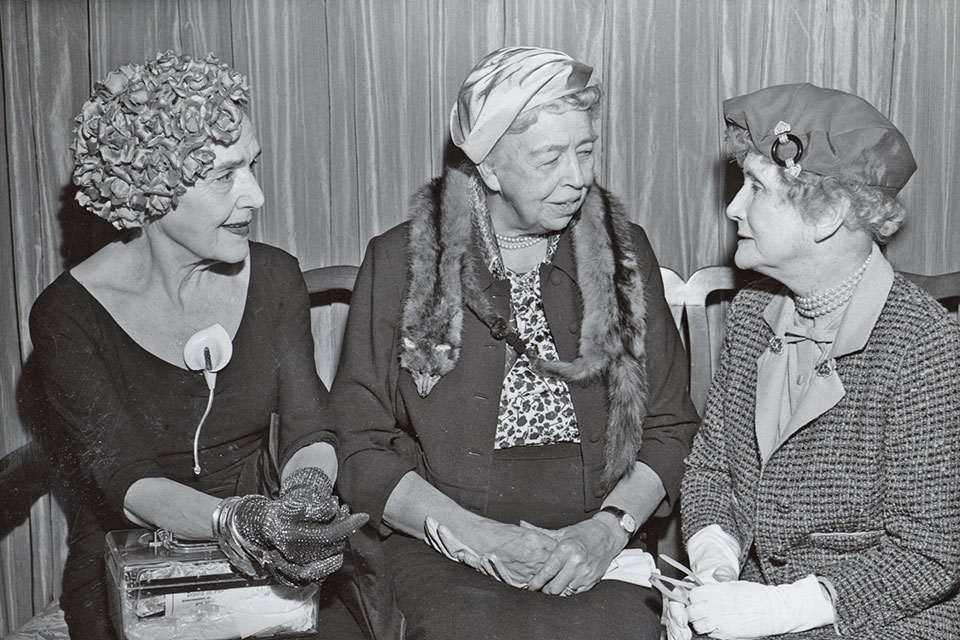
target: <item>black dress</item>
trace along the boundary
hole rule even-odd
[[[336,445],[327,412],[327,391],[316,372],[310,327],[309,300],[297,260],[279,249],[251,242],[251,269],[246,301],[229,364],[217,375],[214,401],[199,438],[200,475],[193,473],[193,438],[210,394],[201,373],[174,366],[143,349],[116,323],[110,313],[67,271],[42,292],[31,311],[30,328],[50,410],[47,440],[57,445],[55,473],[68,483],[78,503],[70,515],[70,541],[61,602],[73,638],[112,637],[106,613],[103,537],[106,531],[134,526],[123,518],[123,495],[139,478],[164,477],[217,497],[262,492],[270,462],[266,454],[271,414],[280,415],[278,458],[281,466],[300,447],[320,441]]]

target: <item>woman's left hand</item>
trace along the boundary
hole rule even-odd
[[[554,595],[568,596],[591,589],[604,575],[613,559],[622,551],[629,539],[625,531],[617,525],[595,518],[591,518],[565,528],[553,531],[538,528],[522,521],[522,527],[538,530],[557,540],[557,545],[528,585],[528,589]]]
[[[689,592],[690,603],[686,610],[691,624],[698,633],[722,640],[756,638],[804,631],[831,624],[835,617],[832,604],[813,574],[797,582],[779,585],[768,585],[746,581],[721,582],[696,587]]]

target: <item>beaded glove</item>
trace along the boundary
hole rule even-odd
[[[214,515],[214,527],[220,546],[238,569],[250,575],[259,574],[262,567],[286,584],[303,584],[320,581],[341,567],[347,536],[361,527],[368,519],[367,514],[353,514],[332,495],[332,482],[320,468],[308,467],[297,470],[282,483],[279,499],[273,501],[259,495],[228,498],[221,503]]]

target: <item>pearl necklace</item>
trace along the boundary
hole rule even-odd
[[[844,304],[851,298],[869,263],[872,256],[871,253],[858,269],[840,284],[829,290],[806,297],[795,296],[794,300],[797,312],[805,318],[812,319],[823,316],[837,309]]]
[[[495,233],[496,239],[501,250],[518,250],[531,247],[546,239],[547,235],[543,234],[522,235],[513,237]]]

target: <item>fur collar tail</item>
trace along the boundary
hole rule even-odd
[[[622,208],[607,192],[597,187],[590,193],[572,230],[578,281],[584,309],[578,357],[571,362],[538,361],[535,366],[544,373],[572,382],[589,381],[602,374],[606,379],[608,415],[605,444],[605,464],[602,482],[604,490],[610,490],[622,476],[631,472],[642,441],[642,428],[646,413],[648,387],[645,363],[646,306],[645,289],[632,246],[630,227]]]
[[[592,188],[571,230],[576,272],[584,310],[578,356],[572,362],[534,360],[533,365],[539,372],[574,383],[604,379],[608,412],[601,487],[608,492],[620,478],[632,471],[641,442],[647,403],[647,380],[645,362],[646,305],[644,284],[632,246],[630,225],[621,207],[602,187]],[[421,397],[425,397],[440,378],[456,366],[460,353],[463,310],[465,305],[491,329],[500,319],[478,284],[478,269],[471,251],[473,239],[471,192],[471,176],[453,167],[444,176],[423,188],[412,200],[413,216],[408,237],[410,282],[401,317],[400,365],[412,374]]]
[[[472,224],[472,209],[469,199],[469,182],[467,176],[459,172],[452,172],[447,178],[436,179],[414,195],[410,204],[414,212],[407,241],[411,256],[408,272],[410,280],[401,318],[401,335],[400,364],[412,374],[421,397],[425,397],[441,377],[453,369],[459,358],[463,309],[461,275],[463,256],[469,253]]]

